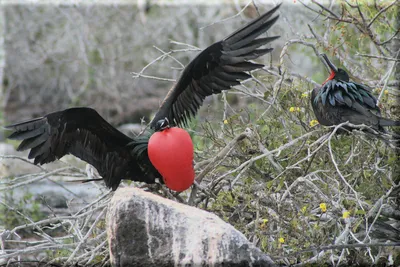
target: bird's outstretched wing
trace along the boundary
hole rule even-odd
[[[280,5],[278,5],[269,11],[233,33],[229,36],[221,41],[215,43],[204,50],[200,54],[187,65],[176,85],[169,91],[160,108],[150,125],[153,129],[158,121],[167,117],[171,125],[179,125],[186,124],[191,116],[194,116],[206,97],[210,95],[219,93],[223,90],[229,90],[232,86],[240,84],[241,81],[252,77],[246,72],[264,67],[260,65],[248,61],[254,59],[272,51],[272,48],[259,48],[278,38],[279,36],[260,38],[256,38],[265,32],[275,23],[279,16],[271,17]]]
[[[135,159],[135,155],[131,153],[132,147],[126,146],[133,140],[117,130],[101,117],[94,109],[88,108],[71,108],[61,111],[51,113],[43,117],[7,126],[4,128],[15,131],[8,138],[18,140],[23,140],[18,148],[19,151],[24,150],[31,149],[28,157],[34,160],[34,164],[45,164],[61,158],[67,154],[71,154],[94,166],[105,181],[106,185],[114,190],[118,187],[121,179],[131,179],[136,181],[153,182],[151,176],[147,177]]]

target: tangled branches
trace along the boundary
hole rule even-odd
[[[50,210],[50,214],[41,219],[35,220],[22,209],[14,207],[9,203],[0,200],[1,211],[8,211],[1,217],[1,221],[11,220],[11,216],[16,216],[22,224],[18,225],[11,229],[2,229],[0,235],[1,252],[0,257],[0,264],[24,261],[40,262],[44,255],[52,261],[47,260],[45,264],[62,263],[66,266],[77,264],[85,266],[90,263],[98,262],[107,265],[108,253],[104,217],[112,193],[107,191],[89,203],[78,208],[69,200],[68,208],[57,210],[48,205],[46,210]],[[57,176],[66,177],[86,177],[83,171],[75,167],[70,166],[51,170],[41,168],[39,173],[30,173],[28,178],[24,175],[14,177],[10,182],[1,182],[1,192],[19,189],[33,183],[37,183],[41,180],[51,180]],[[13,160],[22,160],[18,157],[13,157]],[[53,181],[53,186],[57,187],[57,182]],[[3,160],[11,157],[2,157]]]

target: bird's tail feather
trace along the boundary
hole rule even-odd
[[[70,180],[66,180],[66,182],[75,183],[85,183],[95,181],[101,181],[104,179],[102,178],[93,178],[91,179],[86,179]]]
[[[382,137],[387,140],[388,140],[389,144],[393,147],[400,151],[400,131],[392,132],[387,132],[386,130],[386,135],[390,136],[388,137],[390,138]],[[380,126],[384,127],[389,126],[400,126],[400,120],[393,120],[386,118],[380,118],[379,122]]]
[[[400,126],[400,121],[397,121],[385,118],[379,118],[379,122],[380,126],[384,126],[382,127],[389,126]]]
[[[375,138],[379,139],[385,143],[390,147],[400,152],[400,134],[393,132],[389,132],[384,129],[382,129],[386,131],[363,131],[364,133],[365,134],[371,138]]]

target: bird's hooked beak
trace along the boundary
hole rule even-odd
[[[322,56],[329,67],[331,71],[332,72],[336,73],[338,72],[338,68],[329,60],[326,54],[321,54],[321,56]]]
[[[163,119],[158,121],[158,126],[156,130],[157,131],[162,131],[166,129],[170,128],[169,121],[167,117],[166,117]]]
[[[328,81],[333,79],[338,71],[338,69],[328,58],[326,54],[321,54],[321,55],[324,59],[330,70],[330,72],[331,72],[329,77],[324,81],[323,85]]]

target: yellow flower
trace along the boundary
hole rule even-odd
[[[304,214],[305,213],[307,209],[307,205],[306,205],[301,208],[301,212]]]
[[[311,126],[309,127],[314,127],[316,125],[320,123],[316,120],[311,120],[309,124]]]
[[[286,240],[282,237],[281,237],[278,239],[279,243],[283,244],[285,241]]]
[[[263,219],[261,225],[260,223],[260,228],[263,229],[265,229],[268,222],[268,219]]]
[[[344,219],[349,218],[351,213],[352,212],[346,210],[344,211],[343,212],[342,216],[343,218]]]
[[[289,110],[291,112],[297,112],[295,111],[300,112],[301,111],[300,107],[290,107]]]
[[[389,91],[388,90],[384,90],[384,94],[387,95],[389,94]]]
[[[307,98],[308,97],[308,93],[306,92],[301,94],[301,98]]]
[[[326,203],[320,203],[320,205],[319,205],[322,212],[325,213],[327,211],[327,207]]]
[[[229,123],[228,120],[225,119],[223,122],[225,125]]]

